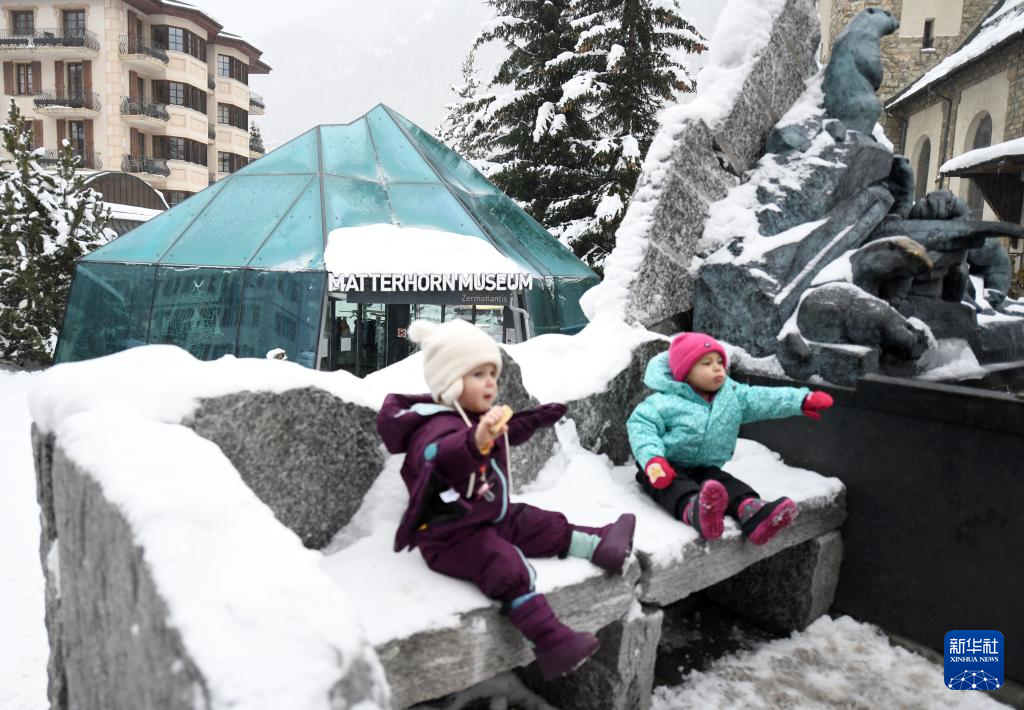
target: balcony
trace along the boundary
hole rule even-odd
[[[130,97],[123,97],[121,105],[121,113],[128,124],[143,128],[154,128],[163,127],[170,117],[165,104],[149,102],[144,100]]]
[[[102,169],[102,161],[98,152],[86,153],[84,151],[72,150],[76,160],[76,167],[80,169],[87,169],[98,170]],[[35,158],[36,162],[42,167],[51,168],[56,167],[59,162],[59,151],[55,149],[45,149],[41,154],[37,154]]]
[[[92,117],[101,110],[102,105],[96,92],[76,91],[42,92],[34,97],[33,101],[36,111],[45,115],[58,118]]]
[[[121,170],[127,173],[146,174],[154,176],[169,177],[170,173],[166,160],[147,157],[137,157],[126,155],[122,159]]]
[[[4,57],[14,59],[31,56],[36,56],[41,53],[80,54],[93,56],[100,51],[100,43],[96,34],[88,30],[76,29],[47,29],[22,30],[0,29],[0,52]]]
[[[249,143],[250,153],[251,153],[250,157],[256,156],[256,157],[264,155],[266,151],[260,133],[251,133]]]
[[[263,115],[265,112],[265,106],[263,97],[253,92],[249,92],[249,112],[254,115]]]
[[[121,60],[131,68],[142,74],[160,73],[170,62],[165,48],[158,43],[137,36],[121,35],[119,41],[119,53]]]

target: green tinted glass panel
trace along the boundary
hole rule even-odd
[[[560,333],[558,310],[556,306],[553,279],[545,279],[535,278],[531,289],[525,290],[523,295],[530,318],[531,335],[535,336],[550,333]]]
[[[467,193],[479,195],[497,195],[501,192],[467,161],[454,151],[439,141],[433,136],[399,114],[389,109],[390,114],[419,144],[423,152],[447,181],[453,183]]]
[[[282,175],[266,176],[237,174],[225,179],[216,209],[207,210],[195,220],[182,237],[171,248],[162,260],[162,264],[228,266],[245,266],[272,231],[296,204],[310,184],[316,182],[317,177],[308,175]]]
[[[391,184],[388,189],[392,207],[402,227],[422,227],[438,229],[461,234],[483,237],[483,234],[470,215],[455,198],[447,188],[441,185],[417,184]]]
[[[381,185],[363,181],[324,175],[325,220],[328,234],[333,228],[392,222],[392,213],[388,206],[387,194]]]
[[[422,158],[414,146],[392,119],[383,107],[378,106],[366,115],[372,134],[379,161],[385,176],[389,181],[412,182],[439,182],[438,176]]]
[[[83,257],[83,261],[114,261],[148,263],[156,263],[174,242],[179,237],[187,230],[195,218],[205,210],[224,187],[226,183],[221,181],[207,188],[174,207],[162,213],[115,240]]]
[[[324,244],[319,178],[314,178],[252,259],[250,265],[258,268],[293,271],[315,269],[320,270],[324,268],[323,252]]]
[[[589,322],[580,307],[579,300],[586,291],[599,283],[597,276],[592,278],[578,278],[555,279],[555,291],[560,331],[566,334],[574,334],[580,331]]]
[[[93,264],[79,262],[76,269],[63,325],[55,356],[55,362],[71,362],[102,356],[146,343],[148,325],[156,274],[156,266],[109,264]]]
[[[324,173],[376,181],[380,179],[377,162],[370,137],[367,123],[364,118],[347,125],[320,126],[322,163]]]
[[[517,242],[530,253],[532,259],[542,264],[546,272],[554,276],[570,276],[584,278],[595,276],[594,272],[573,255],[571,251],[563,245],[520,208],[508,196],[472,198],[471,202],[480,208],[474,213],[485,227],[497,230],[500,225],[514,236]]]
[[[248,271],[246,277],[237,353],[239,357],[264,357],[269,350],[283,348],[289,359],[311,368],[315,366],[314,359],[319,336],[320,316],[326,280],[325,273],[299,273]]]
[[[266,174],[311,173],[320,172],[319,154],[318,128],[314,128],[244,167],[232,176]]]
[[[240,298],[244,271],[229,269],[160,267],[157,272],[156,288],[149,328],[149,342],[173,344],[187,350],[199,359],[210,360],[235,351],[240,317]]]

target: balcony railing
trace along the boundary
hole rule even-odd
[[[250,92],[249,97],[249,102],[250,106],[254,106],[265,110],[265,106],[263,97],[255,93]]]
[[[75,165],[79,168],[92,169],[98,170],[103,168],[102,161],[98,152],[87,153],[83,151],[73,150],[73,154],[77,160]],[[55,167],[59,161],[59,152],[55,149],[45,149],[41,154],[37,154],[35,159],[40,166],[45,167]]]
[[[215,91],[216,87],[216,82],[215,78],[212,74],[208,74],[208,79],[207,83],[209,91]]]
[[[148,40],[143,37],[125,35],[121,35],[119,42],[119,53],[123,55],[143,55],[148,56],[160,61],[165,64],[169,64],[169,58],[165,48],[158,43]]]
[[[76,29],[46,29],[20,30],[4,29],[0,30],[0,51],[7,49],[39,48],[48,47],[82,47],[99,52],[100,44],[96,34],[88,30]]]
[[[133,115],[146,116],[164,121],[168,121],[170,117],[165,104],[148,102],[141,99],[136,99],[129,97],[123,97],[121,107],[121,113],[124,115]]]
[[[170,175],[170,171],[167,165],[166,160],[147,157],[137,157],[126,155],[122,159],[121,171],[129,173],[144,173],[166,177]]]
[[[249,144],[250,150],[261,154],[265,154],[265,150],[263,141],[261,135],[257,134],[250,134]]]
[[[61,107],[98,111],[102,108],[97,92],[75,91],[64,90],[59,92],[42,92],[33,98],[34,105],[38,109],[43,109]]]

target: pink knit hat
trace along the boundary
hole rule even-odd
[[[715,339],[706,333],[694,332],[681,333],[674,338],[669,349],[669,367],[674,378],[678,381],[685,381],[694,365],[703,357],[709,353],[716,352],[720,354],[723,360],[723,365],[728,366],[727,355],[722,345]]]

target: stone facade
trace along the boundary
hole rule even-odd
[[[995,3],[991,0],[968,0],[929,2],[918,0],[823,0],[820,4],[823,25],[822,62],[827,62],[835,40],[854,16],[868,7],[881,7],[901,21],[901,27],[895,34],[882,38],[881,45],[884,69],[883,82],[877,93],[884,104],[958,48],[987,15]],[[916,20],[918,16],[935,17],[938,23],[956,8],[946,6],[961,6],[961,20],[957,34],[947,34],[949,27],[937,27],[931,48],[923,48],[923,23]],[[884,113],[880,120],[891,140],[899,127],[896,119]]]

